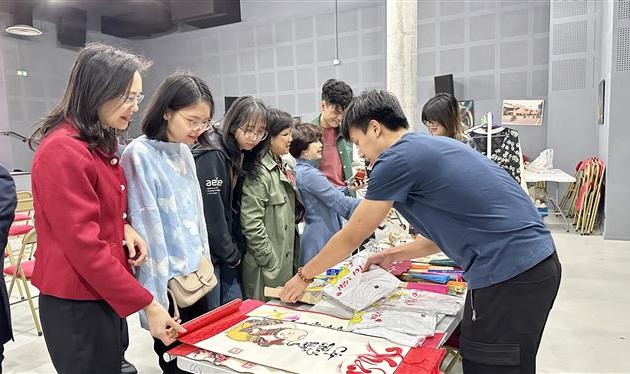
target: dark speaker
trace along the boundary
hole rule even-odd
[[[454,96],[454,90],[453,77],[452,73],[447,75],[437,76],[434,77],[435,91],[436,94],[441,93],[447,93]]]
[[[33,10],[34,6],[33,1],[28,0],[24,1],[13,0],[8,2],[9,4],[9,11],[13,16],[13,25],[17,25],[20,24],[25,25],[29,25],[33,26]]]
[[[238,99],[238,97],[230,96],[225,96],[224,99],[224,113],[228,113],[227,112],[236,99]]]
[[[69,7],[65,7],[61,13],[57,25],[57,37],[58,41],[61,45],[75,47],[83,47],[86,42],[86,11],[80,9]]]

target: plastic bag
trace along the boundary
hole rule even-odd
[[[324,294],[355,311],[363,310],[378,300],[390,294],[396,290],[401,283],[396,277],[379,267],[374,268],[364,273],[363,268],[368,258],[358,255],[353,258],[353,263],[350,265],[348,273],[339,279],[333,284],[329,284],[323,288]]]
[[[399,289],[378,302],[373,306],[382,309],[388,309],[402,311],[408,311],[430,313],[438,313],[448,315],[455,315],[460,311],[461,307],[464,303],[464,299],[461,297],[439,294],[420,290]]]
[[[529,170],[533,172],[538,172],[546,170],[550,170],[553,169],[553,149],[544,149],[540,154],[535,160],[529,163],[526,167]]]
[[[378,328],[382,328],[418,338],[434,335],[438,319],[436,314],[432,312],[424,312],[405,310],[399,311],[395,310],[372,307],[364,311],[356,312],[348,325],[348,330],[351,331]],[[414,344],[405,344],[408,345],[416,345]]]

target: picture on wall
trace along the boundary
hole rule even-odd
[[[528,125],[541,126],[543,123],[543,112],[544,100],[503,100],[502,111],[502,125]]]
[[[464,130],[466,130],[474,126],[474,100],[466,100],[464,101],[459,101],[460,114],[461,120]]]
[[[602,80],[599,82],[598,91],[597,118],[598,124],[604,124],[604,119],[605,97],[605,80]]]

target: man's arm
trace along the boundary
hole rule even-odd
[[[312,278],[345,259],[370,235],[371,235],[386,217],[393,205],[393,201],[378,201],[365,199],[361,201],[348,222],[343,229],[333,236],[320,252],[302,268],[302,275],[307,278]],[[293,278],[286,283],[282,292],[281,299],[284,302],[296,302],[304,292],[308,284],[305,282],[296,274]]]
[[[378,265],[387,270],[393,262],[417,258],[426,256],[440,252],[440,248],[432,241],[421,236],[420,238],[413,241],[397,247],[393,247],[369,257],[364,267],[365,271],[369,270],[371,265]]]

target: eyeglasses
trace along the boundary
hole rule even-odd
[[[426,127],[431,128],[437,128],[439,125],[439,123],[434,121],[430,121],[426,120],[428,121],[423,121],[423,123]]]
[[[179,114],[185,120],[190,130],[195,131],[201,130],[203,132],[209,129],[210,128],[212,124],[210,120],[204,121],[196,120],[192,120],[188,118],[187,118],[178,112],[175,113]]]
[[[143,93],[140,93],[136,95],[126,95],[122,97],[124,105],[132,105],[134,101],[139,105],[143,100],[145,96]]]
[[[250,129],[246,130],[242,128],[238,128],[244,132],[244,136],[248,139],[252,141],[261,141],[265,139],[269,133],[265,130],[264,130],[256,132]]]

